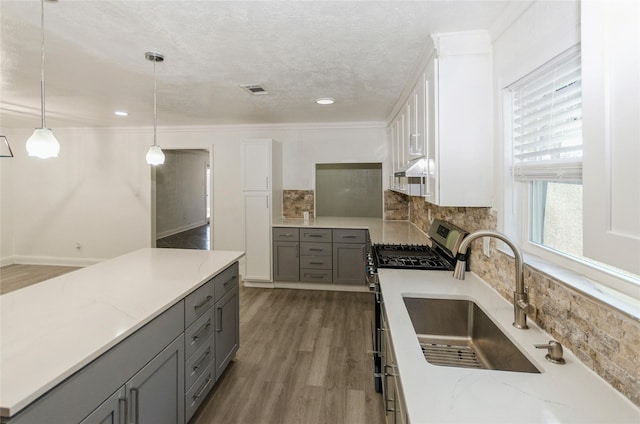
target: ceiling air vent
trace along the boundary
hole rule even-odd
[[[259,84],[245,84],[239,86],[241,87],[249,93],[253,95],[265,95],[270,94]]]

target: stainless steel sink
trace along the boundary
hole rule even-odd
[[[473,301],[458,300],[404,297],[404,301],[419,342],[427,361],[434,365],[535,373],[541,373],[479,307]]]

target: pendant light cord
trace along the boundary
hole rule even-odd
[[[45,51],[44,18],[44,0],[41,0],[41,101],[42,123],[42,129],[46,128],[45,117]]]
[[[156,77],[156,60],[153,60],[153,68],[154,90],[154,146],[158,145],[157,144],[156,139],[157,115],[157,96],[156,92],[157,88]]]

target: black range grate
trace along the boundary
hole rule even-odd
[[[382,268],[414,269],[431,270],[453,270],[454,264],[445,257],[429,246],[425,245],[384,244],[376,244],[373,249],[377,267]]]

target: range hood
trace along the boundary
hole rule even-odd
[[[426,159],[422,158],[423,159],[418,159],[412,162],[407,166],[402,168],[399,168],[394,174],[395,177],[425,177],[427,170],[427,164]]]

